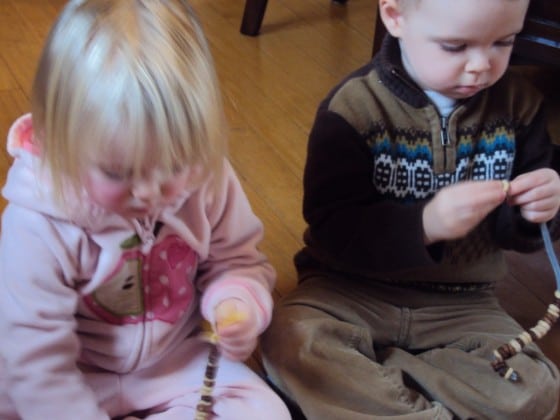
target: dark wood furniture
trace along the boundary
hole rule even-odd
[[[560,66],[560,1],[556,0],[532,0],[529,7],[523,31],[517,37],[512,56],[512,63],[554,66],[556,67]]]
[[[267,6],[268,0],[246,0],[240,31],[242,34],[250,36],[256,36],[259,34],[260,30]],[[345,4],[348,0],[332,0],[334,3]]]
[[[242,34],[250,36],[255,36],[259,34],[262,23],[267,6],[268,0],[246,0],[242,21],[240,31]]]

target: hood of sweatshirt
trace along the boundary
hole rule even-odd
[[[19,206],[36,211],[51,217],[69,221],[82,227],[95,230],[97,223],[109,215],[101,208],[90,201],[85,193],[80,197],[63,204],[55,198],[52,181],[47,170],[41,161],[41,152],[34,133],[31,114],[26,114],[17,119],[9,129],[7,141],[7,151],[14,161],[8,172],[6,182],[2,191],[3,196],[10,202]]]

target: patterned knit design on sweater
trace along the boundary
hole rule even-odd
[[[378,191],[387,196],[396,200],[411,201],[428,198],[444,186],[467,180],[507,179],[512,170],[515,144],[513,133],[504,125],[497,125],[480,134],[476,142],[472,141],[473,135],[465,130],[459,130],[458,135],[459,141],[454,171],[436,174],[433,169],[433,157],[430,145],[430,133],[425,131],[402,130],[389,133],[386,128],[378,125],[374,126],[365,136],[371,149],[374,161],[373,181]]]

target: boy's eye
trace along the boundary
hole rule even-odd
[[[466,44],[449,44],[443,43],[439,45],[444,51],[448,52],[452,52],[452,53],[464,51],[466,48]]]
[[[495,45],[501,47],[508,47],[513,46],[515,39],[516,38],[509,38],[511,39],[502,40],[495,42]]]

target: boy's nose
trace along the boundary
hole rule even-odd
[[[480,51],[481,52],[475,52],[470,56],[468,61],[466,65],[466,71],[470,73],[479,73],[484,72],[490,70],[491,66],[491,61],[489,55],[484,52]]]

